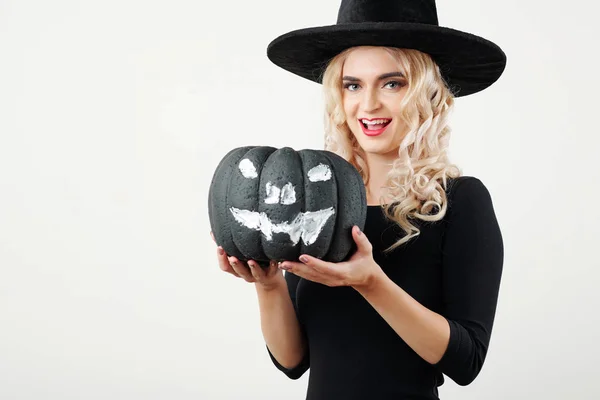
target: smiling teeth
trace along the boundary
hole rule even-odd
[[[364,124],[369,125],[374,125],[387,123],[388,122],[392,120],[388,119],[379,119],[371,121],[370,121],[363,119],[360,121]]]

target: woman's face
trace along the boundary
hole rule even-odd
[[[401,109],[400,104],[407,91],[407,80],[392,55],[379,47],[356,47],[348,56],[344,63],[342,71],[342,100],[347,119],[347,123],[352,133],[366,153],[372,153],[394,157],[401,142],[406,133],[406,125],[400,118]]]

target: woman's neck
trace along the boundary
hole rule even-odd
[[[366,153],[366,161],[369,173],[369,180],[366,186],[367,202],[368,205],[377,205],[381,203],[381,198],[384,194],[383,188],[386,184],[388,172],[391,170],[393,161],[397,156],[396,151],[389,154]]]

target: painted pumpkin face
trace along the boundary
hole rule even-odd
[[[354,246],[351,234],[352,225],[358,225],[362,230],[366,216],[366,198],[364,185],[360,175],[353,166],[332,152],[321,150],[306,150],[296,151],[288,147],[277,149],[265,146],[235,148],[222,159],[213,176],[209,193],[209,216],[212,230],[216,240],[228,254],[243,260],[253,259],[264,265],[270,260],[297,260],[300,254],[308,254],[329,261],[337,262],[346,258]]]

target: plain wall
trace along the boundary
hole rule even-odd
[[[254,286],[219,270],[209,228],[207,205],[209,183],[218,161],[232,148],[248,144],[316,148],[323,148],[322,87],[277,68],[266,57],[266,45],[277,36],[292,29],[335,23],[339,1],[160,1],[110,0],[101,2],[4,0],[0,4],[0,399],[304,399],[309,374],[294,382],[274,368],[264,347]],[[598,68],[597,39],[600,35],[592,1],[505,1],[455,0],[438,2],[439,24],[480,35],[499,44],[509,56],[506,71],[497,83],[482,93],[458,99],[452,119],[451,160],[469,174],[482,180],[491,193],[505,243],[504,273],[488,358],[479,377],[468,387],[459,387],[448,378],[439,391],[442,399],[596,399],[600,328],[598,182]]]

